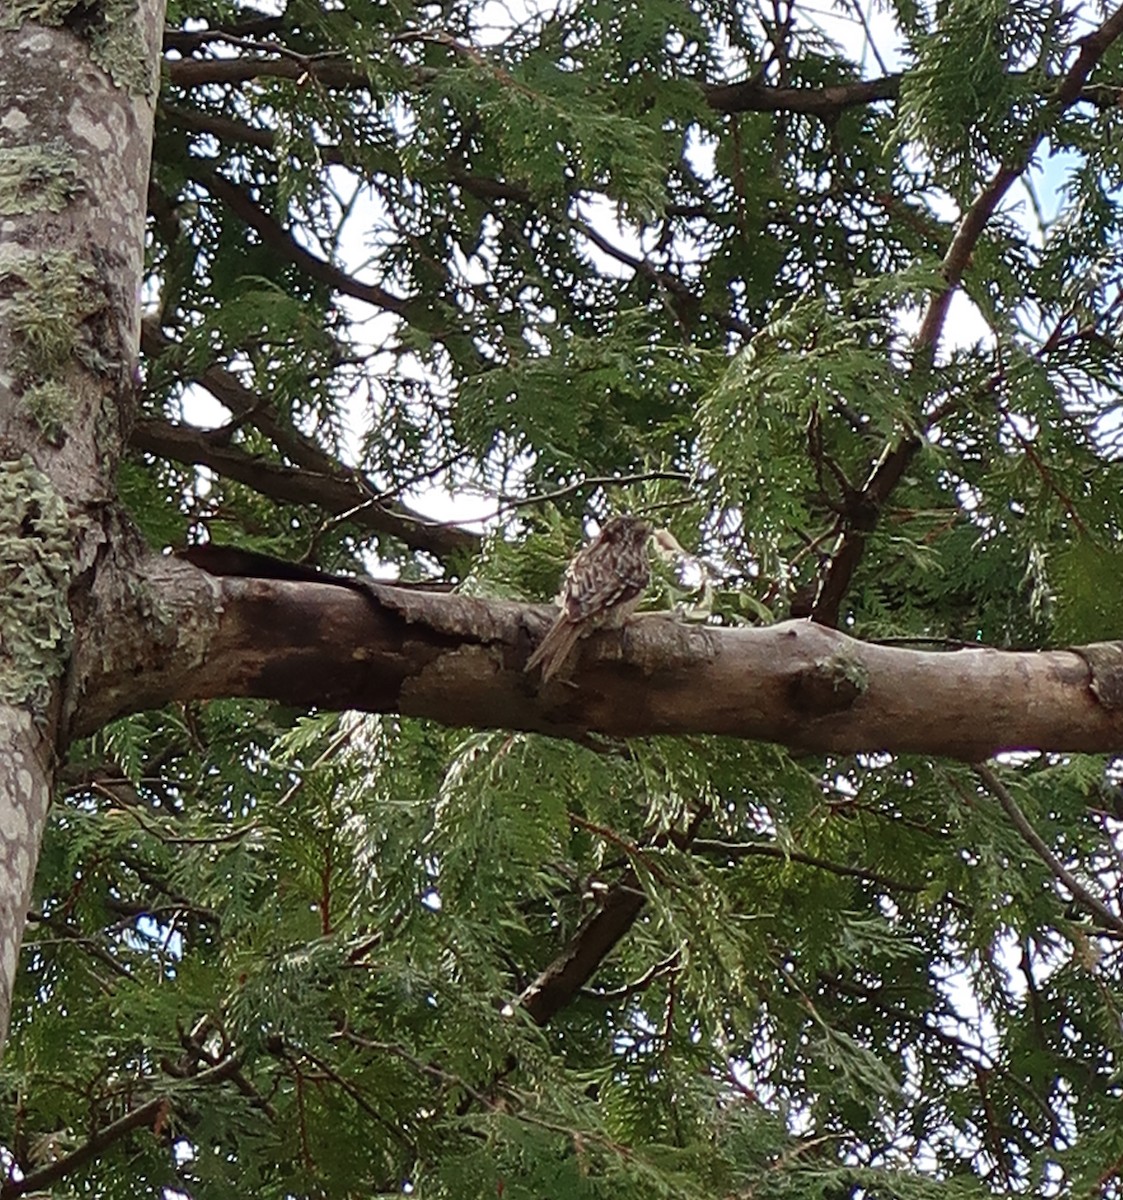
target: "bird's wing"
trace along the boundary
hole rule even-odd
[[[618,563],[607,560],[605,555],[576,559],[568,572],[560,599],[565,617],[571,622],[580,623],[608,609],[625,604],[636,598],[646,589],[650,577],[645,562],[625,565],[623,571]]]

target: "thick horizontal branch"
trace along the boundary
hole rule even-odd
[[[867,644],[811,622],[793,621],[760,629],[722,629],[685,624],[670,617],[636,617],[625,630],[599,633],[580,644],[573,668],[544,686],[523,667],[549,622],[552,609],[371,584],[367,593],[328,584],[211,576],[187,564],[158,558],[142,566],[150,604],[136,603],[136,584],[117,584],[112,614],[102,604],[100,649],[75,662],[70,724],[75,733],[87,733],[115,716],[177,700],[261,696],[294,705],[423,716],[452,726],[499,727],[584,739],[590,731],[613,737],[706,733],[777,742],[800,750],[828,752],[914,752],[977,761],[1004,749],[1113,752],[1123,749],[1123,643],[1070,650],[1011,652],[980,648],[937,653]],[[167,613],[167,630],[153,630],[152,612]],[[118,660],[105,657],[105,644],[121,647]]]

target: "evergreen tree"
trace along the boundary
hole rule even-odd
[[[261,8],[224,1],[1,0],[0,42],[0,1006],[11,1025],[0,1078],[1,1195],[361,1197],[957,1199],[999,1193],[1123,1197],[1118,1057],[1123,1047],[1123,646],[1120,432],[1123,214],[1123,8],[966,0],[929,6],[597,0],[554,6],[294,0]],[[621,511],[669,528],[686,552],[656,565],[643,619],[589,636],[553,680],[524,672],[565,565],[590,532]]]

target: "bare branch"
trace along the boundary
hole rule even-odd
[[[634,871],[630,869],[604,895],[597,909],[582,923],[565,948],[519,996],[517,1002],[538,1025],[546,1025],[584,985],[633,924],[647,901]]]
[[[133,448],[186,464],[207,466],[226,478],[240,482],[266,496],[282,502],[319,507],[332,514],[345,514],[355,526],[397,538],[412,548],[424,550],[441,558],[478,549],[479,537],[448,523],[429,521],[403,507],[379,501],[364,488],[360,475],[333,464],[330,473],[321,473],[311,468],[291,467],[250,455],[238,446],[225,444],[201,430],[153,419],[141,419],[135,425],[130,438]]]
[[[335,55],[314,57],[299,61],[289,58],[248,55],[235,58],[165,60],[164,68],[172,85],[194,87],[210,84],[234,84],[248,82],[260,78],[278,78],[296,81],[311,79],[327,87],[358,90],[370,90],[369,79],[343,59]]]
[[[115,958],[108,948],[95,938],[85,935],[62,918],[50,916],[38,911],[28,911],[27,916],[28,923],[41,925],[55,933],[59,939],[80,946],[109,967],[119,977],[135,982],[135,975],[126,965]],[[24,946],[30,946],[43,941],[41,938],[25,937]],[[109,992],[113,990],[112,985],[106,982],[102,990]]]
[[[378,285],[361,283],[340,268],[314,255],[299,245],[279,222],[261,208],[239,187],[215,171],[206,171],[197,166],[195,178],[217,198],[221,200],[243,221],[257,232],[265,243],[312,278],[327,285],[339,292],[404,317],[409,309],[409,300],[394,295]]]
[[[618,988],[599,991],[582,987],[579,994],[583,997],[604,1002],[617,1002],[644,991],[659,979],[677,973],[682,955],[678,949],[662,960],[654,964],[638,978]]]
[[[1036,831],[1022,812],[1011,792],[989,766],[982,764],[975,766],[975,773],[990,792],[994,795],[1023,840],[1034,850],[1057,880],[1068,890],[1076,902],[1088,912],[1098,924],[1118,934],[1123,934],[1123,918],[1093,894],[1069,871]]]
[[[280,35],[284,30],[284,16],[260,13],[246,19],[235,22],[214,24],[205,29],[188,31],[181,29],[166,28],[163,37],[163,49],[175,51],[182,55],[188,55],[228,36],[241,37],[268,37]]]
[[[195,381],[205,388],[241,422],[247,422],[271,439],[284,456],[300,466],[322,475],[350,479],[353,473],[335,460],[314,440],[278,419],[270,402],[244,385],[236,374],[216,362],[202,369],[181,374],[182,381]],[[152,359],[176,350],[177,345],[154,321],[143,321],[141,329],[141,346],[144,354]],[[364,495],[374,495],[375,489],[363,481],[359,485]]]
[[[96,1157],[103,1151],[135,1130],[145,1126],[158,1124],[165,1109],[173,1104],[177,1090],[167,1089],[128,1112],[120,1118],[96,1130],[88,1139],[69,1154],[28,1172],[19,1180],[9,1179],[0,1187],[0,1200],[13,1200],[31,1192],[43,1192]],[[192,1077],[189,1082],[190,1087],[205,1087],[228,1079],[238,1070],[237,1058],[231,1057],[215,1066]]]
[[[1080,40],[1081,50],[1075,62],[1055,88],[1043,112],[1029,132],[1019,152],[1000,166],[964,215],[944,257],[941,272],[944,284],[931,295],[914,340],[915,362],[919,369],[929,369],[934,361],[952,297],[959,286],[978,241],[1009,189],[1025,170],[1050,128],[1050,119],[1081,99],[1086,79],[1107,50],[1123,32],[1123,8],[1117,9],[1097,30]],[[863,490],[860,511],[841,536],[814,606],[813,620],[834,627],[839,619],[842,605],[868,540],[888,499],[923,443],[923,434],[910,430],[877,462]]]
[[[897,98],[902,78],[901,74],[893,74],[879,79],[826,86],[821,88],[801,87],[777,87],[755,78],[734,84],[706,86],[703,91],[708,106],[715,111],[723,113],[752,112],[794,112],[832,118],[844,109]]]

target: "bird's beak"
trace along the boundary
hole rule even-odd
[[[667,528],[660,528],[653,533],[652,538],[659,556],[667,561],[677,558],[687,558],[686,553],[672,533]]]

